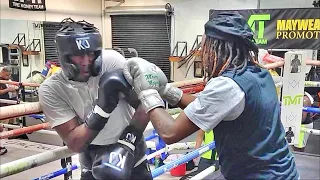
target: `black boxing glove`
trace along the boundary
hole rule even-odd
[[[123,132],[116,144],[110,145],[110,149],[106,152],[100,156],[99,156],[94,160],[92,168],[92,173],[95,178],[100,180],[105,179],[120,179],[122,180],[130,178],[132,170],[135,164],[135,160],[134,153],[136,145],[138,144],[142,137],[143,133],[139,127],[135,127],[135,125],[129,125]]]
[[[132,87],[128,83],[124,77],[122,69],[114,69],[116,70],[109,71],[104,73],[99,80],[98,97],[95,101],[94,106],[90,113],[87,116],[84,121],[88,128],[98,131],[102,130],[110,117],[110,113],[117,107],[120,97],[121,96],[126,97],[131,91]]]

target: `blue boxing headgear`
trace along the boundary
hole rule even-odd
[[[100,74],[102,66],[101,56],[102,44],[102,39],[100,34],[98,30],[91,24],[84,21],[80,21],[76,22],[69,18],[62,21],[63,24],[59,31],[56,34],[55,39],[56,47],[58,52],[59,60],[63,73],[71,80],[75,81],[84,82],[88,80],[88,77],[85,77],[80,74],[80,65],[75,63],[71,61],[71,56],[79,56],[87,54],[94,54],[94,58],[89,66],[89,70],[90,76],[97,76]]]

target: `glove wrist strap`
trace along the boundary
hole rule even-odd
[[[107,123],[110,116],[110,114],[103,111],[99,106],[95,105],[94,109],[87,115],[84,121],[87,127],[90,129],[97,131],[99,131],[103,129],[106,123]]]
[[[158,107],[162,107],[163,108],[165,107],[164,102],[159,94],[157,90],[153,89],[147,89],[149,90],[145,90],[141,92],[140,91],[139,98],[143,107],[146,113],[147,113],[152,110]]]
[[[132,144],[124,140],[120,140],[120,138],[117,142],[124,145],[128,147],[133,151],[135,150],[135,146]]]
[[[182,97],[183,93],[184,92],[180,89],[169,84],[167,84],[165,88],[164,94],[163,95],[163,99],[168,102],[168,104],[172,105],[173,106],[177,105],[180,101]]]

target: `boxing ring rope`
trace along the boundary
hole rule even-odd
[[[320,114],[320,108],[308,107],[304,107],[301,109],[305,112],[314,113]]]
[[[27,115],[31,114],[40,113],[42,112],[39,102],[34,102],[30,103],[26,103],[8,106],[2,107],[0,107],[0,112],[1,112],[0,116],[0,120],[5,120],[11,118]],[[169,83],[176,87],[182,88],[185,93],[194,93],[199,92],[203,90],[203,79],[199,78],[171,83]],[[12,84],[16,85],[18,83],[19,85],[19,82],[7,81],[0,81],[0,83],[5,83]],[[29,86],[39,86],[39,84],[29,83],[24,83],[24,85]],[[190,87],[186,87],[185,90],[184,89],[185,86],[192,86]],[[14,101],[10,101],[11,104]]]
[[[183,88],[185,86],[193,85],[195,84],[199,84],[203,83],[203,78],[196,78],[194,79],[181,81],[170,83],[172,85],[176,87]]]
[[[175,82],[171,83],[169,83],[176,87],[181,87],[194,84],[198,84],[204,81],[203,80],[202,78],[197,78],[189,80]],[[39,87],[40,85],[41,84],[33,83],[18,82],[12,81],[0,80],[0,83],[13,85],[20,86],[18,85],[33,87]]]
[[[304,84],[305,87],[320,87],[320,82],[318,81],[305,81]],[[282,77],[278,76],[272,76],[273,79],[275,83],[276,87],[282,87]]]
[[[42,176],[38,178],[32,179],[35,180],[51,179],[53,178],[67,173],[70,171],[72,171],[77,169],[81,166],[78,164],[67,167],[59,170]],[[170,145],[169,145],[165,148],[162,149],[167,149],[168,151],[179,150],[183,150],[187,149],[194,148],[195,144],[195,142],[190,142],[186,143],[177,143]],[[208,150],[207,147],[197,149],[196,151],[201,153],[201,154],[206,152],[214,148],[216,146],[209,146]],[[190,157],[183,156],[185,157],[181,158],[185,160],[185,162],[177,162],[182,164],[188,162]],[[157,155],[156,152],[155,153],[148,155],[148,160],[151,159]],[[171,166],[165,169],[168,171],[177,166]],[[160,154],[163,152],[159,153],[159,151],[156,151]],[[201,151],[199,150],[204,149]],[[176,162],[175,160],[174,162]]]
[[[61,159],[67,157],[77,154],[69,150],[67,146],[65,146],[53,150],[31,156],[14,161],[1,165],[0,170],[0,178],[1,178],[18,173],[22,172],[29,169]]]
[[[0,116],[0,120],[4,120],[16,117],[28,115],[42,112],[39,102],[33,102],[31,103],[25,103],[21,104],[13,105],[8,106],[0,107],[0,112],[1,112]]]
[[[71,167],[67,167],[54,172],[48,174],[40,177],[38,178],[32,179],[35,180],[45,180],[54,178],[67,173],[74,170],[78,169],[81,166],[78,164],[76,165],[72,165]]]
[[[262,65],[267,69],[273,69],[275,68],[282,67],[285,63],[284,59],[280,57],[276,56],[275,56],[276,58],[275,59],[271,58],[267,57],[269,56],[264,56],[263,60],[269,64]],[[306,60],[306,65],[316,66],[320,66],[320,61],[318,60]]]
[[[305,87],[320,87],[320,82],[312,81],[305,81]],[[278,87],[282,87],[283,85],[283,83],[282,82],[278,82],[274,84],[276,85],[277,89]]]
[[[310,129],[302,127],[301,130],[301,132],[304,132],[309,134],[318,135],[319,137],[320,133],[320,130],[314,129]]]
[[[0,99],[0,103],[8,104],[13,105],[18,104],[17,101],[18,100],[10,100],[4,99]],[[20,104],[25,103],[25,102],[20,101]]]
[[[195,148],[195,144],[197,143],[194,142],[188,142],[184,143],[176,143],[171,145],[167,145],[167,146],[153,153],[148,155],[147,158],[149,160],[163,153],[167,153],[174,150],[184,150],[193,149]],[[147,147],[150,148],[155,148],[155,144],[154,147],[152,144],[148,144],[148,142],[145,143],[147,143]]]
[[[34,87],[38,87],[41,85],[36,83],[32,83],[18,82],[14,81],[0,80],[0,83],[5,84],[13,85],[17,86],[21,86],[19,85],[24,86]]]
[[[191,180],[198,180],[206,178],[208,176],[213,173],[217,170],[215,166],[209,166],[208,168],[202,171],[190,179]]]
[[[0,139],[3,139],[15,136],[17,136],[21,135],[35,132],[39,133],[43,133],[53,135],[58,135],[57,132],[53,131],[43,130],[44,129],[49,129],[50,127],[51,126],[47,123],[41,123],[43,124],[32,125],[34,126],[25,127],[21,128],[20,126],[8,125],[2,125],[3,127],[10,128],[15,128],[14,130],[6,131],[0,133]]]
[[[152,173],[152,177],[154,178],[159,176],[165,173],[178,166],[196,158],[197,157],[198,157],[204,153],[215,148],[215,142],[211,142],[211,143],[201,147],[200,148],[193,151],[185,155],[181,158],[175,161],[173,161],[158,168],[153,170]]]

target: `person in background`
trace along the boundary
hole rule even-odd
[[[295,151],[304,152],[307,144],[308,139],[310,134],[305,132],[300,132],[299,139],[299,143],[292,146],[293,150]],[[302,128],[313,129],[313,114],[311,113],[306,112],[302,112],[302,116],[301,125]],[[306,91],[303,100],[303,106],[306,107],[311,107],[314,102],[314,100],[312,96],[308,93]]]
[[[8,86],[7,84],[0,83],[0,99],[10,100],[10,95],[9,93],[17,91],[16,90],[16,88],[12,86]],[[11,76],[11,69],[8,67],[1,67],[0,70],[0,80],[10,80]],[[8,151],[6,148],[0,145],[0,155],[3,155],[7,153]],[[10,119],[6,120],[2,120],[1,123],[5,124],[9,123]],[[3,103],[0,102],[0,107],[7,106],[7,104]],[[0,132],[3,132],[3,127],[1,124],[0,128]]]
[[[216,165],[218,165],[218,156],[215,148],[212,150],[207,152],[201,155],[200,160],[198,166],[198,173],[199,173],[204,170],[211,166]],[[204,146],[214,141],[214,135],[213,130],[206,132],[200,129],[197,133],[195,149],[197,149],[201,147],[203,141]]]
[[[13,96],[10,94],[14,94],[17,88],[14,86],[9,85],[1,83],[0,84],[0,99],[6,99],[8,100],[12,98]],[[8,67],[1,67],[0,70],[0,80],[3,80],[10,81],[11,77],[11,69]],[[0,107],[5,106],[8,104],[2,103],[0,103]]]

